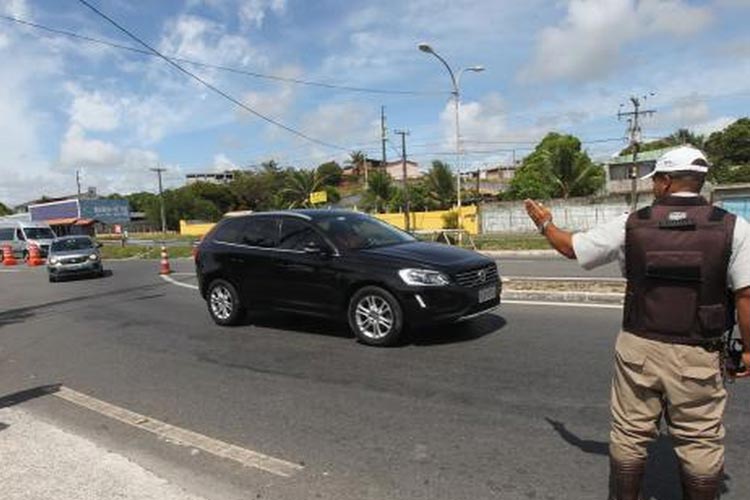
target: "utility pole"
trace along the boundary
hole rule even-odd
[[[76,171],[76,175],[77,193],[79,199],[81,196],[81,189],[80,174],[80,170],[77,169]]]
[[[162,233],[166,235],[166,221],[164,199],[163,194],[162,173],[167,170],[164,168],[158,167],[156,168],[151,168],[150,170],[157,173],[158,179],[158,183],[160,202],[160,209],[161,221]]]
[[[410,220],[410,199],[408,186],[407,165],[407,160],[406,143],[405,139],[408,134],[409,136],[409,131],[403,130],[405,131],[395,131],[395,133],[401,136],[402,150],[402,175],[404,195],[404,205],[405,225],[406,231],[410,231],[411,227]]]
[[[385,116],[384,109],[385,111],[385,106],[381,106],[381,134],[382,156],[382,164],[384,169],[386,164],[387,158],[386,152],[387,134]]]
[[[632,165],[629,174],[631,181],[631,213],[637,209],[637,184],[639,175],[637,163],[637,156],[639,151],[642,135],[640,120],[641,115],[650,116],[654,114],[657,110],[651,109],[644,110],[640,109],[647,99],[645,95],[641,97],[631,96],[630,100],[633,106],[633,111],[625,112],[618,110],[618,121],[627,116],[628,122],[628,133],[629,145],[632,150]],[[650,95],[654,95],[653,91]],[[620,108],[624,107],[621,104]]]

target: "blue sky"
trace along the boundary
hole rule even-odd
[[[667,134],[682,126],[706,134],[750,113],[750,0],[526,0],[522,2],[507,0],[166,0],[160,1],[88,0],[97,7],[167,56],[280,77],[416,94],[361,93],[281,82],[187,64],[183,66],[257,111],[334,148],[306,141],[249,114],[156,58],[59,35],[0,19],[0,152],[0,201],[15,204],[44,194],[61,196],[75,191],[75,169],[81,170],[84,186],[96,186],[101,193],[155,190],[155,178],[148,168],[159,165],[167,168],[166,185],[180,186],[186,173],[240,167],[274,159],[285,165],[309,168],[328,160],[345,161],[350,151],[362,150],[372,157],[380,158],[380,107],[385,105],[389,132],[388,158],[396,158],[400,144],[392,131],[407,128],[409,155],[426,167],[433,158],[453,162],[454,126],[448,73],[435,57],[417,50],[418,42],[427,42],[456,69],[479,64],[487,69],[481,73],[465,73],[461,81],[461,124],[465,169],[509,162],[514,152],[519,159],[549,130],[577,134],[593,157],[602,159],[621,149],[626,124],[617,120],[618,107],[632,96],[654,92],[645,105],[659,112],[643,123],[646,137]],[[0,0],[0,15],[127,46],[137,45],[76,0]]]

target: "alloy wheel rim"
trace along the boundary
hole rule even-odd
[[[219,320],[226,320],[231,316],[233,309],[233,300],[230,291],[225,286],[219,285],[212,289],[210,297],[210,303],[212,312]]]
[[[359,300],[355,308],[355,318],[358,329],[366,337],[374,340],[381,339],[388,335],[393,330],[394,322],[394,317],[393,310],[388,302],[380,296],[374,295],[367,295]]]

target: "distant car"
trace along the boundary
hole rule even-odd
[[[486,313],[499,306],[501,286],[498,269],[494,261],[478,253],[438,243],[419,242],[411,235],[368,215],[346,211],[322,210],[299,210],[255,214],[224,219],[204,237],[197,249],[195,257],[200,292],[206,301],[211,318],[219,325],[237,324],[246,310],[272,309],[344,319],[361,342],[372,345],[389,345],[398,342],[405,327],[457,321]]]
[[[103,276],[104,272],[99,249],[101,245],[88,236],[65,236],[57,239],[52,242],[47,262],[48,273],[50,282],[57,282],[61,277],[86,275],[91,276]]]
[[[41,222],[34,222],[9,218],[0,218],[0,247],[7,245],[11,246],[11,251],[16,258],[28,259],[29,253],[29,248],[32,244],[38,248],[42,257],[47,257],[51,243],[57,237],[48,224]],[[0,261],[3,259],[0,254]]]

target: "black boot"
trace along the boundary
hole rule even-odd
[[[642,482],[645,466],[645,461],[636,461],[620,462],[610,458],[610,493],[609,500],[641,500],[641,492]]]
[[[711,476],[694,476],[687,473],[681,469],[681,476],[683,491],[683,500],[717,500],[719,496],[721,481],[723,474],[722,472]]]

